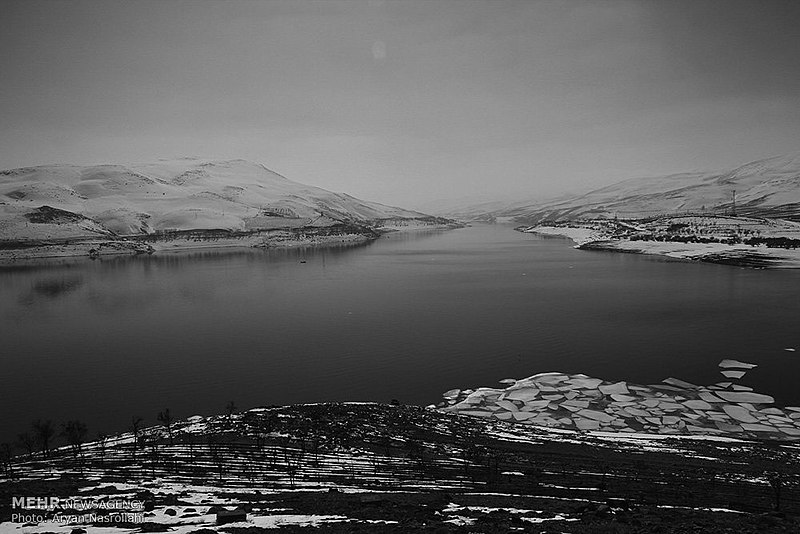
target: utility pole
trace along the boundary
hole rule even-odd
[[[732,216],[736,217],[736,190],[734,189],[732,193]]]

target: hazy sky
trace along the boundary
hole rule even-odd
[[[548,195],[642,175],[721,168],[800,149],[800,2],[759,0],[559,1],[454,0],[294,1],[0,1],[0,168],[60,162],[84,164],[141,161],[183,156],[252,159],[292,179],[378,201],[413,207],[433,198]]]

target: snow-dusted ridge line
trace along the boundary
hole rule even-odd
[[[153,252],[159,250],[229,246],[288,246],[356,242],[373,239],[382,231],[411,228],[454,225],[452,221],[409,210],[361,200],[343,193],[337,193],[292,181],[260,164],[239,160],[183,159],[140,164],[87,166],[53,165],[0,171],[0,256],[31,257],[74,255]]]
[[[535,225],[548,221],[567,222],[581,219],[602,218],[638,219],[659,216],[673,216],[686,213],[729,214],[735,211],[743,216],[800,219],[800,152],[779,156],[773,156],[745,164],[729,170],[706,172],[690,172],[660,176],[629,179],[581,194],[564,196],[556,199],[538,202],[526,201],[477,204],[449,210],[447,215],[472,220],[511,220],[517,224]]]

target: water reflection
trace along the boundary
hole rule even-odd
[[[0,263],[0,281],[16,273],[26,273],[46,271],[59,271],[71,269],[84,270],[99,266],[106,270],[128,269],[133,265],[171,267],[179,268],[184,265],[200,261],[227,261],[237,258],[244,258],[250,261],[275,261],[300,259],[310,256],[324,255],[333,256],[343,255],[355,250],[371,246],[373,242],[364,243],[346,243],[323,246],[303,246],[284,248],[231,248],[201,249],[177,251],[164,251],[151,255],[107,255],[93,260],[85,257],[45,258],[33,260],[17,260],[6,263]],[[401,240],[413,240],[436,234],[428,231],[421,231],[410,236],[404,235]]]
[[[337,260],[356,250],[368,247],[372,243],[335,245],[324,247],[305,247],[262,249],[219,249],[166,252],[150,256],[106,256],[93,261],[86,258],[53,258],[35,262],[17,262],[0,266],[0,287],[6,293],[17,293],[16,302],[25,307],[45,306],[51,301],[65,299],[82,287],[81,300],[100,313],[115,313],[153,308],[161,301],[189,301],[196,305],[212,305],[216,295],[227,290],[225,271],[221,266],[232,265],[245,265],[268,268],[273,273],[302,268],[304,264],[317,260],[324,269],[326,259]],[[187,269],[190,275],[183,279],[173,275]],[[39,313],[48,314],[50,310],[40,309]],[[169,283],[164,283],[165,276],[169,276]]]
[[[70,277],[42,279],[34,282],[32,292],[48,299],[57,298],[67,293],[74,291],[83,285],[84,281],[83,277],[74,276]]]

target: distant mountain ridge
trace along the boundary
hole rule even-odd
[[[49,165],[0,171],[0,239],[42,238],[46,228],[46,238],[66,238],[96,235],[125,236],[147,235],[160,232],[217,229],[235,231],[278,228],[322,227],[340,224],[378,225],[386,220],[423,220],[431,217],[422,213],[361,200],[343,193],[337,193],[292,181],[259,164],[243,160],[221,160],[187,159],[142,164],[82,166],[68,165]]]
[[[789,155],[772,157],[748,163],[725,172],[691,172],[658,177],[630,179],[583,194],[564,197],[542,203],[510,204],[481,211],[481,206],[475,206],[448,214],[475,220],[507,218],[520,223],[535,224],[544,221],[562,221],[598,217],[643,218],[684,213],[737,213],[741,215],[782,218],[800,220],[800,153]]]

